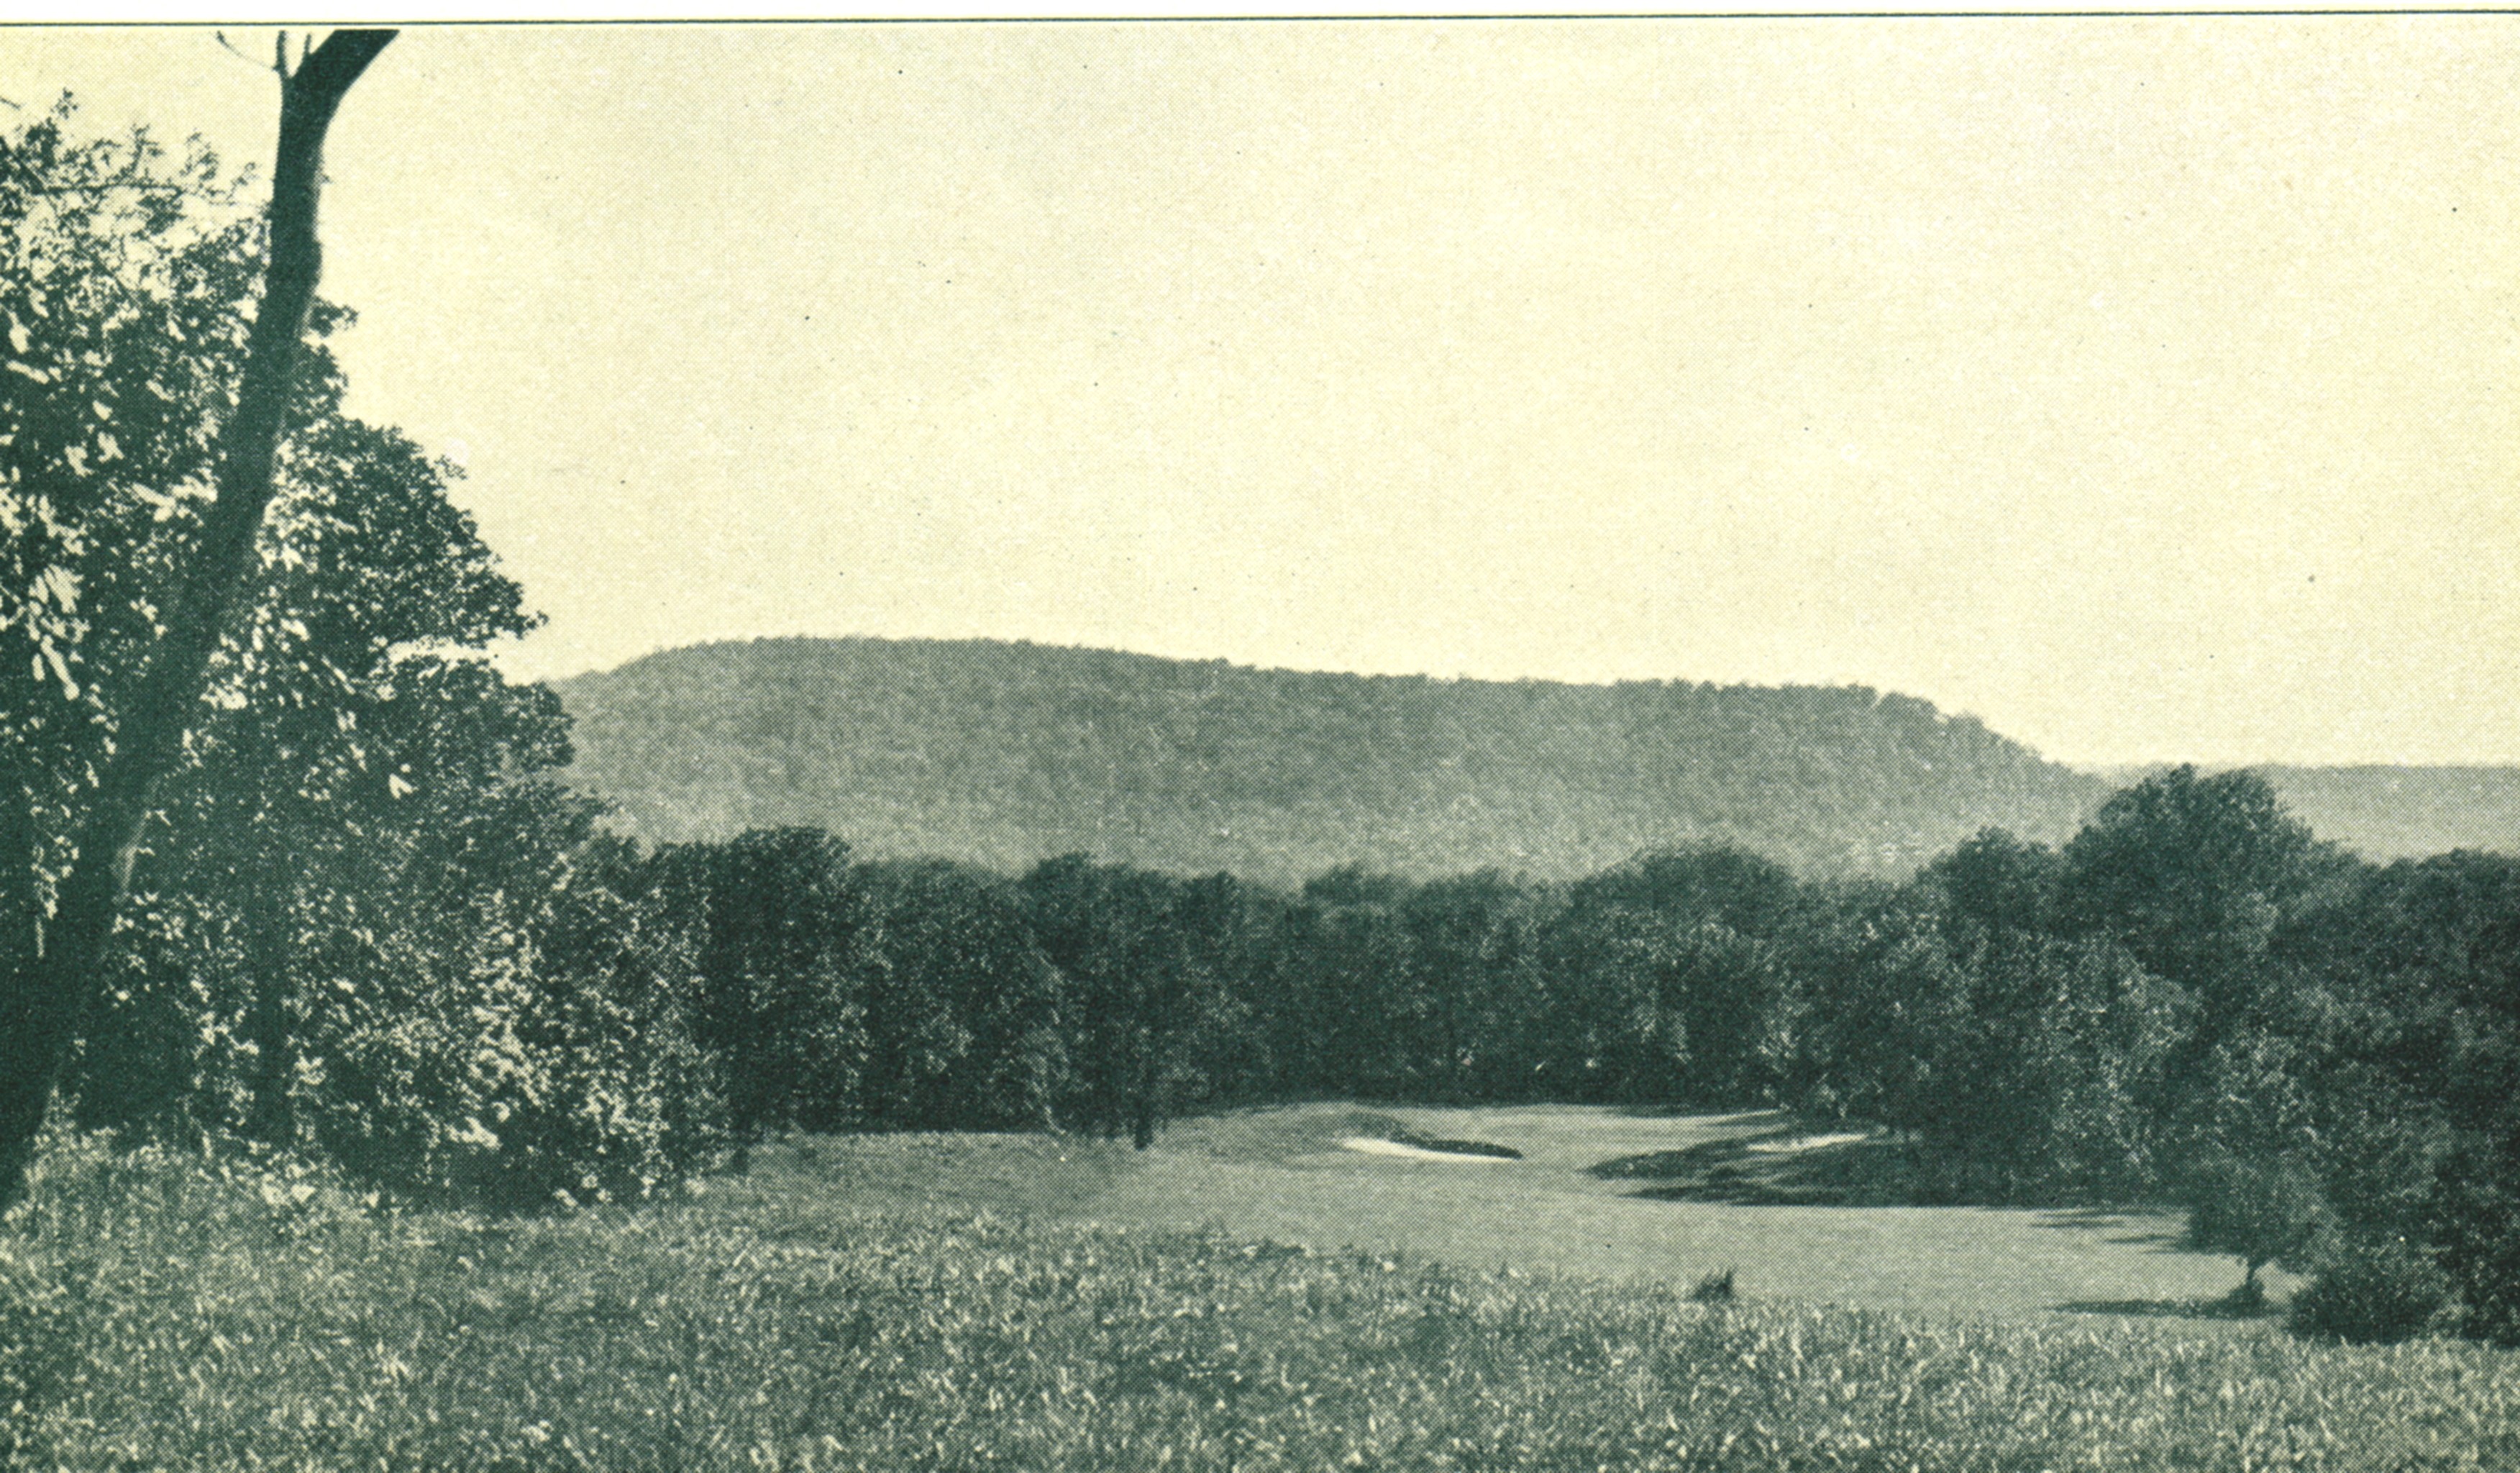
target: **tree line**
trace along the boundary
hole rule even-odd
[[[2375,866],[2315,839],[2257,776],[2179,768],[2118,792],[2069,843],[2051,848],[1990,829],[1899,883],[1800,879],[1774,863],[1726,847],[1652,854],[1570,884],[1519,880],[1491,871],[1421,883],[1345,868],[1287,892],[1220,875],[1185,879],[1070,855],[1011,879],[948,863],[847,865],[836,839],[790,829],[665,850],[653,858],[683,909],[727,925],[700,963],[711,1042],[753,1092],[732,1105],[732,1128],[1063,1128],[1148,1140],[1169,1115],[1302,1098],[1788,1107],[1804,1119],[1885,1129],[1902,1200],[2185,1205],[2196,1240],[2243,1262],[2245,1298],[2269,1262],[2317,1277],[2302,1299],[2322,1327],[2381,1339],[2451,1318],[2487,1337],[2520,1342],[2520,860],[2472,852]],[[813,968],[768,963],[785,924],[820,935]]]
[[[2186,1205],[2200,1244],[2240,1258],[2316,1274],[2334,1328],[2383,1338],[2438,1321],[2520,1342],[2520,862],[2471,853],[2374,867],[2315,840],[2253,776],[2177,770],[2119,792],[2073,841],[2051,849],[1990,829],[1901,883],[1801,880],[1774,863],[1725,847],[1653,854],[1570,884],[1476,873],[1422,883],[1344,868],[1292,890],[1059,857],[1013,877],[945,861],[856,861],[837,837],[799,827],[646,851],[601,832],[587,804],[541,786],[532,829],[504,804],[474,817],[481,837],[389,950],[403,970],[320,928],[314,885],[291,893],[313,944],[250,960],[274,922],[225,870],[134,931],[130,1014],[79,1078],[80,1114],[94,1125],[229,1132],[325,1151],[384,1180],[577,1194],[648,1190],[724,1151],[788,1131],[1055,1129],[1148,1143],[1175,1116],[1298,1099],[1789,1108],[1805,1121],[1881,1129],[1898,1201]],[[521,906],[510,953],[465,944],[498,905]]]

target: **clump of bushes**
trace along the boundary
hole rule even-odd
[[[2335,1248],[2316,1277],[2295,1295],[2290,1312],[2290,1327],[2304,1336],[2362,1344],[2396,1343],[2449,1323],[2453,1283],[2424,1250],[2403,1238],[2349,1241]]]
[[[471,801],[493,812],[508,842],[501,853],[477,845],[459,863],[410,861],[395,879],[424,900],[387,923],[356,927],[325,916],[332,896],[293,899],[286,915],[304,944],[254,951],[220,944],[226,934],[275,926],[222,896],[162,898],[138,908],[107,1024],[86,1041],[67,1080],[70,1118],[128,1143],[215,1140],[335,1167],[346,1180],[404,1198],[513,1209],[565,1202],[641,1200],[713,1165],[723,1145],[722,1067],[694,1038],[691,942],[670,925],[633,849],[594,827],[596,809],[546,784],[532,782]]]
[[[2432,1234],[2440,1244],[2439,1262],[2459,1288],[2461,1333],[2506,1346],[2520,1346],[2520,1165],[2508,1147],[2499,1152],[2478,1151],[2469,1159],[2452,1162],[2442,1175],[2430,1211]]]

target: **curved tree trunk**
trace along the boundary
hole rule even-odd
[[[204,515],[202,544],[137,688],[118,714],[113,750],[76,832],[70,870],[59,882],[49,924],[17,902],[17,891],[31,888],[31,826],[18,813],[0,828],[24,830],[27,844],[0,830],[10,881],[0,884],[0,922],[18,933],[0,941],[0,1206],[18,1199],[69,1044],[90,1011],[130,861],[142,839],[155,787],[174,764],[225,625],[252,572],[256,535],[273,493],[274,463],[321,261],[315,227],[325,137],[341,98],[396,33],[390,29],[336,30],[292,72],[282,58],[282,112],[270,207],[264,291],[248,342],[235,412],[220,431],[214,502]],[[4,795],[23,807],[23,791]]]

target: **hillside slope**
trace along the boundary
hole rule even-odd
[[[2460,849],[2520,853],[2520,769],[2505,767],[2411,767],[2360,765],[2329,767],[2266,766],[2258,768],[2288,807],[2318,834],[2376,861],[2419,857]]]
[[[656,841],[727,835],[752,826],[825,826],[867,855],[944,855],[1011,870],[1070,850],[1180,871],[1216,870],[1286,883],[1347,862],[1422,877],[1491,866],[1548,878],[1589,873],[1649,847],[1727,839],[1812,872],[1901,873],[1989,824],[2053,842],[2069,835],[2108,787],[1924,701],[1854,688],[1450,681],[1264,670],[1106,651],[993,643],[802,639],[689,647],[561,683],[580,748],[571,781],[619,802],[636,830]]]
[[[2520,854],[2520,768],[2488,766],[2421,766],[2363,764],[2328,766],[2261,765],[2252,769],[2268,781],[2287,809],[2320,836],[2374,862],[2426,857],[2461,849]],[[2098,768],[2095,773],[2113,791],[2165,770],[2164,764]]]

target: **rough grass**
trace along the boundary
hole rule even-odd
[[[1315,1252],[1204,1233],[1014,1221],[938,1200],[871,1212],[835,1193],[799,1193],[776,1171],[681,1204],[513,1223],[370,1213],[319,1183],[158,1157],[119,1164],[89,1143],[59,1148],[1,1245],[22,1291],[46,1294],[72,1351],[44,1403],[16,1414],[23,1465],[50,1468],[971,1468],[2489,1469],[2520,1466],[2520,1357],[2455,1343],[2361,1350],[2136,1321],[1976,1322],[1772,1301],[1708,1306],[1581,1279],[1456,1269],[1374,1252]]]

